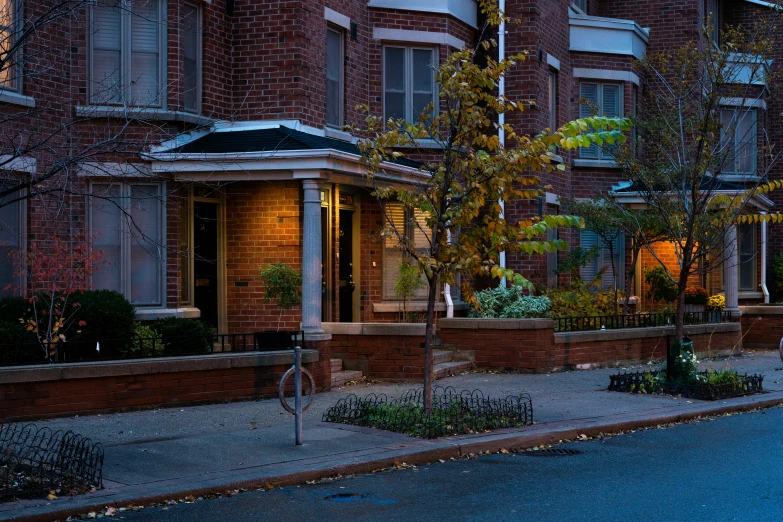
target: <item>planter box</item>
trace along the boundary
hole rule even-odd
[[[704,305],[688,304],[684,304],[684,309],[685,313],[701,313],[705,312],[705,310],[706,306]]]

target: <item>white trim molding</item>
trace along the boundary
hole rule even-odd
[[[719,103],[721,106],[757,108],[763,110],[767,110],[767,104],[765,100],[756,98],[740,98],[724,97],[719,99]]]
[[[350,31],[351,22],[349,17],[342,14],[327,7],[324,7],[324,19],[328,22],[335,25],[343,28]]]
[[[570,39],[570,51],[576,51],[609,54],[629,55],[640,59],[644,57],[649,39],[649,29],[644,29],[631,20],[626,20],[588,16],[572,10],[569,13]]]
[[[448,45],[457,49],[462,49],[466,44],[464,41],[448,33],[411,30],[394,29],[373,27],[373,39],[377,40],[401,42],[412,43],[420,43],[442,45]]]
[[[109,106],[89,105],[89,106],[76,106],[76,116],[80,118],[116,118],[130,120],[164,121],[175,122],[181,122],[199,125],[212,125],[213,119],[196,114],[187,112],[150,108],[138,108],[119,106]]]
[[[634,73],[630,71],[611,70],[603,69],[573,68],[572,77],[577,78],[597,80],[603,80],[629,82],[633,83],[638,86],[640,85],[640,78]]]
[[[573,159],[573,167],[583,167],[602,168],[615,169],[620,168],[614,160],[600,160],[578,159]]]
[[[95,178],[104,177],[143,178],[152,178],[153,174],[149,164],[143,163],[117,162],[87,162],[78,164],[77,175],[83,177],[90,177]]]
[[[35,108],[35,100],[33,97],[24,95],[18,93],[5,90],[0,90],[0,103],[4,103],[22,106],[30,108]]]
[[[148,321],[170,317],[187,318],[199,318],[201,314],[200,309],[193,307],[184,307],[180,308],[137,308],[135,314],[135,319],[139,321]]]
[[[0,155],[0,171],[10,171],[31,174],[36,174],[37,162],[36,158],[25,156],[13,157],[10,155]]]
[[[369,8],[376,8],[414,11],[449,15],[469,25],[474,28],[478,28],[478,8],[476,0],[369,0],[367,4]]]
[[[761,0],[744,0],[747,2],[761,6],[771,8],[777,10],[782,10],[783,6],[775,4],[775,3],[769,1]]]
[[[550,54],[546,52],[546,63],[552,68],[558,71],[562,70],[561,69],[561,64],[559,60]]]

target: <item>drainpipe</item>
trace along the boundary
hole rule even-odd
[[[444,297],[446,304],[446,318],[454,318],[454,307],[452,297],[450,294],[450,284],[444,284]],[[447,241],[450,245],[451,241],[451,231],[447,229]]]
[[[764,220],[761,221],[761,287],[764,297],[764,302],[765,304],[769,303],[770,295],[766,283],[767,246],[767,222]],[[761,212],[762,216],[766,214],[766,212]]]
[[[499,62],[505,59],[505,33],[506,29],[505,20],[501,18],[498,37],[498,60]],[[498,116],[498,135],[500,147],[503,150],[505,143],[505,132],[503,127],[505,122],[505,114],[501,112]],[[505,79],[502,75],[499,81],[498,92],[501,99],[505,94]],[[499,264],[501,268],[506,268],[506,253],[504,251],[499,253]],[[505,15],[505,0],[499,0],[498,6],[502,14]],[[499,201],[501,212],[500,218],[505,217],[505,208],[504,201]],[[501,286],[506,286],[506,277],[501,278]]]

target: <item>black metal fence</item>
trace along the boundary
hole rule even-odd
[[[182,337],[167,337],[90,340],[74,340],[60,343],[51,356],[47,356],[43,346],[39,343],[0,344],[0,367],[9,366],[51,363],[67,363],[163,357],[204,355],[213,353],[287,350],[303,344],[303,331],[275,331],[213,335],[206,338]]]
[[[667,381],[665,377],[665,370],[659,371],[648,371],[623,373],[610,376],[610,384],[607,390],[631,393],[648,393],[672,395],[703,400],[718,400],[741,396],[750,395],[763,392],[763,377],[759,375],[739,375],[735,382],[709,383],[710,372],[705,371],[699,373],[700,381],[679,381],[675,380]]]
[[[554,318],[556,332],[568,332],[612,329],[669,326],[674,325],[676,321],[676,313],[640,313],[638,314],[595,316],[566,317]],[[689,312],[684,314],[684,324],[688,325],[695,324],[732,322],[732,313],[728,311],[706,311],[704,312]]]
[[[72,432],[54,431],[47,427],[38,428],[33,424],[8,424],[0,426],[0,501],[29,497],[45,496],[51,491],[55,491],[62,495],[87,491],[91,488],[101,488],[104,453],[101,445]]]

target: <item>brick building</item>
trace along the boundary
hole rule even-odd
[[[385,219],[370,193],[357,148],[342,126],[361,126],[364,116],[354,108],[366,104],[378,115],[412,118],[438,96],[431,69],[452,50],[475,43],[480,16],[475,0],[42,0],[1,0],[0,34],[8,43],[52,4],[63,4],[68,13],[43,23],[0,75],[2,197],[0,238],[6,249],[44,248],[50,232],[89,235],[108,263],[92,278],[96,287],[120,290],[137,306],[139,319],[173,315],[202,318],[222,332],[250,332],[277,326],[277,308],[263,301],[258,267],[278,260],[302,268],[304,307],[284,312],[284,328],[303,328],[311,340],[323,339],[323,322],[398,322],[401,303],[393,291],[400,254],[380,233]],[[772,3],[754,0],[695,0],[632,2],[613,0],[505,0],[506,11],[522,23],[506,28],[504,52],[531,51],[531,58],[509,74],[504,87],[509,98],[535,98],[538,107],[509,121],[521,132],[535,132],[585,115],[580,99],[592,99],[605,116],[624,116],[636,112],[640,82],[633,63],[650,50],[676,46],[701,38],[699,28],[707,12],[719,12],[718,23],[752,20],[772,8]],[[542,178],[552,189],[541,202],[522,202],[506,211],[509,219],[558,210],[559,197],[586,197],[624,185],[614,161],[595,147],[563,156],[568,172]],[[738,299],[763,300],[761,224],[740,231],[738,262],[708,284],[716,292],[725,285]],[[509,254],[507,264],[539,283],[557,284],[557,255],[530,259]],[[403,161],[387,167],[393,183],[408,183],[422,175],[412,164]],[[0,258],[0,288],[21,283],[6,259]],[[437,304],[443,314],[457,305],[446,291]],[[757,113],[777,114],[773,100],[760,100]],[[768,256],[783,249],[780,239],[770,238]],[[599,270],[605,255],[586,271]],[[575,245],[579,236],[565,236]]]

